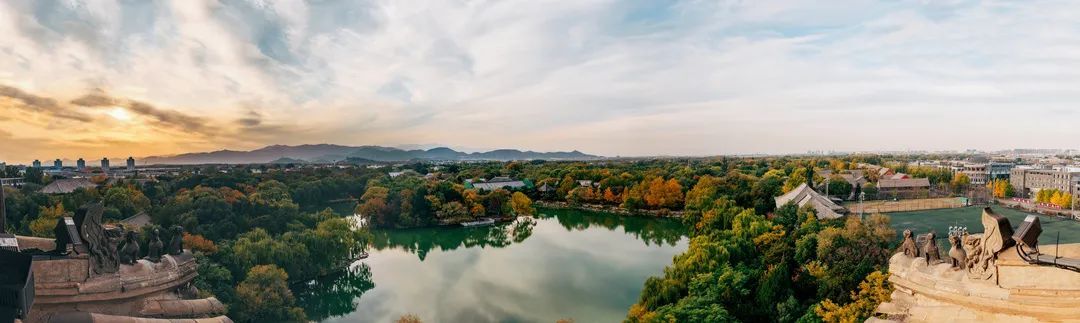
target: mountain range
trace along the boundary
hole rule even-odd
[[[585,160],[600,159],[604,157],[574,151],[568,152],[545,152],[523,151],[512,149],[500,149],[484,152],[465,153],[444,147],[434,148],[425,150],[421,149],[409,150],[379,146],[349,146],[326,144],[315,144],[313,145],[274,145],[250,151],[223,150],[210,152],[188,153],[169,156],[154,156],[144,158],[140,164],[242,164],[280,162],[285,160],[300,162],[333,162],[348,159],[356,159],[383,162],[391,162],[415,160],[488,160],[497,161],[542,159],[547,160]]]

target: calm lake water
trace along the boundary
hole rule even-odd
[[[687,249],[686,228],[674,220],[630,217],[577,211],[541,210],[533,225],[506,224],[476,228],[453,227],[378,231],[369,258],[356,263],[348,272],[316,281],[297,295],[309,318],[325,322],[390,322],[407,313],[415,314],[426,322],[550,322],[569,317],[578,322],[618,322],[624,318],[629,307],[636,301],[646,277],[660,275],[673,256]]]

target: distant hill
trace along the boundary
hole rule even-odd
[[[237,164],[266,163],[287,161],[292,163],[313,162],[331,162],[349,159],[356,160],[368,160],[378,162],[391,162],[415,160],[491,160],[496,161],[540,159],[549,160],[585,160],[600,159],[604,157],[582,153],[578,151],[564,152],[545,152],[523,151],[512,149],[502,149],[485,152],[466,153],[443,147],[428,149],[405,150],[391,147],[373,146],[348,146],[325,144],[291,146],[283,145],[274,145],[250,151],[241,151],[225,150],[210,152],[188,153],[171,156],[156,156],[144,158],[140,163],[151,164]]]

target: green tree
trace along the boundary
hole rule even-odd
[[[295,299],[288,285],[288,276],[285,271],[273,265],[261,265],[252,268],[247,273],[246,277],[236,288],[237,301],[230,315],[239,322],[305,322],[305,315],[302,309],[295,306]]]

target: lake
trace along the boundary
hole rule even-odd
[[[314,281],[297,293],[298,300],[311,319],[324,322],[390,322],[405,314],[415,314],[425,322],[551,322],[566,318],[581,322],[618,322],[624,318],[628,309],[637,299],[646,278],[661,274],[673,256],[687,249],[686,228],[676,220],[620,216],[593,212],[541,209],[534,223],[520,222],[475,228],[451,227],[398,230],[377,230],[369,258],[356,263],[346,272]]]

